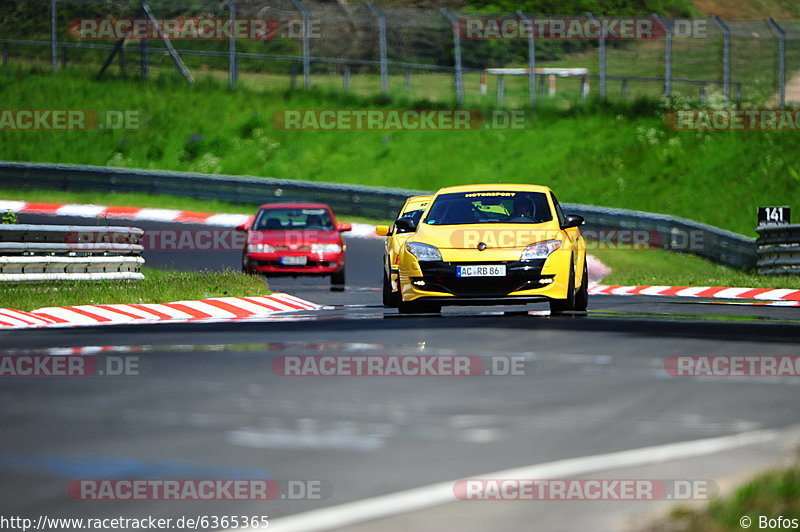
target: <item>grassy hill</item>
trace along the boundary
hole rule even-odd
[[[745,20],[762,19],[770,16],[778,20],[796,19],[800,16],[800,4],[794,0],[691,0],[695,7],[702,13],[706,15],[715,14],[723,18]]]
[[[95,109],[139,110],[144,114],[140,129],[131,131],[0,132],[0,160],[90,164],[265,176],[434,190],[444,185],[500,181],[550,184],[564,201],[629,208],[680,215],[752,235],[757,205],[790,204],[800,184],[800,136],[792,133],[726,132],[677,132],[666,129],[657,105],[643,100],[627,106],[599,104],[563,109],[541,107],[529,112],[525,130],[398,132],[376,131],[282,131],[272,125],[273,112],[284,109],[329,108],[428,108],[441,105],[430,102],[362,98],[338,93],[229,90],[212,81],[202,81],[194,88],[168,77],[148,84],[122,80],[92,81],[85,73],[70,71],[56,75],[12,71],[0,79],[5,108]]]

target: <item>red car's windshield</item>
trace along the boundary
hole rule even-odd
[[[253,226],[253,230],[295,230],[299,229],[334,230],[333,222],[329,213],[326,209],[320,208],[276,208],[274,209],[265,209],[260,211]]]

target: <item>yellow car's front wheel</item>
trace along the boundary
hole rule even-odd
[[[384,307],[391,308],[397,308],[400,296],[398,292],[393,291],[392,286],[392,281],[384,271],[382,289],[382,302]]]
[[[580,287],[576,292],[575,287],[575,278],[574,267],[570,266],[570,274],[567,291],[567,299],[550,299],[550,308],[551,314],[559,314],[571,311],[585,311],[588,306],[588,282],[587,267],[584,260],[583,274]]]
[[[398,290],[399,288],[397,299],[399,313],[404,314],[433,313],[440,313],[441,311],[442,305],[438,303],[426,301],[404,301],[402,297],[402,288],[398,279]]]
[[[576,294],[575,309],[577,311],[586,311],[588,307],[588,271],[586,261],[584,260],[583,274],[582,279],[581,287]]]

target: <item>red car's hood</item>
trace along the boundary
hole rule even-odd
[[[342,244],[342,239],[341,235],[338,231],[310,230],[274,230],[264,231],[256,230],[248,232],[248,242],[255,244],[263,243],[275,246],[299,247],[317,243],[327,244],[334,243]]]

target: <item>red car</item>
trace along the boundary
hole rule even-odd
[[[337,223],[330,206],[314,203],[276,203],[262,205],[253,219],[239,226],[236,230],[248,232],[243,253],[243,272],[248,273],[261,273],[269,275],[306,275],[331,276],[331,285],[345,285],[345,255],[346,247],[341,233],[353,229],[349,223]]]

